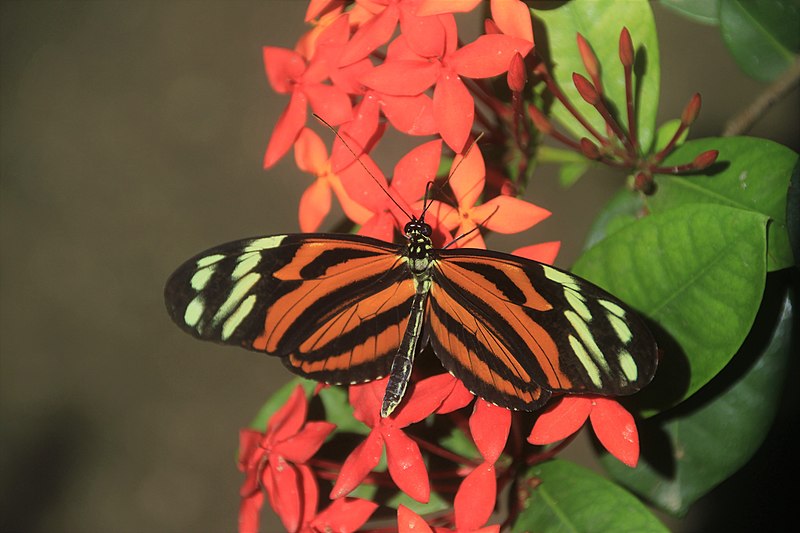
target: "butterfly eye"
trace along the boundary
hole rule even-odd
[[[430,225],[426,224],[421,224],[421,233],[426,237],[430,237],[432,234],[432,229]]]
[[[405,224],[404,229],[403,231],[404,235],[408,236],[412,230],[413,228],[414,223],[413,222],[409,222]]]

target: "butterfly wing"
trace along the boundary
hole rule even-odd
[[[377,240],[358,236],[315,234],[299,234],[263,237],[233,242],[213,248],[187,261],[170,277],[165,290],[165,299],[171,317],[183,330],[201,339],[235,345],[281,357],[292,372],[320,381],[335,383],[367,381],[387,374],[406,328],[415,291],[413,279],[397,246]]]
[[[433,282],[427,308],[427,327],[434,350],[444,365],[474,393],[499,405],[516,409],[533,410],[544,404],[553,392],[591,393],[609,395],[623,395],[635,392],[652,380],[657,361],[655,341],[641,319],[619,300],[589,282],[544,264],[493,251],[460,249],[440,251],[433,267]]]

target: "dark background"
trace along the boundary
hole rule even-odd
[[[265,398],[290,377],[278,360],[190,340],[169,322],[162,303],[163,282],[178,263],[210,245],[247,236],[297,230],[296,203],[311,178],[296,171],[291,156],[267,173],[260,168],[266,141],[288,97],[273,94],[266,83],[261,57],[261,45],[292,46],[302,31],[305,1],[1,2],[0,153],[0,228],[2,269],[0,273],[0,526],[4,530],[49,531],[222,531],[235,529],[240,477],[234,463],[238,429],[246,424]],[[719,134],[725,121],[762,91],[764,86],[744,76],[727,53],[716,28],[694,24],[655,5],[662,59],[661,120],[677,117],[693,92],[702,92],[704,106],[691,137]],[[554,216],[521,237],[489,240],[492,247],[503,250],[546,240],[563,240],[560,266],[571,265],[594,214],[623,178],[610,173],[592,173],[566,195],[554,183],[554,170],[543,166],[525,198],[554,211]],[[797,89],[750,132],[798,148]],[[398,157],[385,142],[379,160],[387,169]],[[277,528],[271,515],[264,531]]]

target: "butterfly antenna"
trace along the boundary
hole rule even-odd
[[[463,155],[462,159],[453,167],[451,169],[446,179],[438,186],[440,190],[444,190],[444,188],[449,182],[461,164],[473,148],[484,135],[484,132],[480,132],[474,141],[470,143],[466,151]],[[427,204],[424,208],[421,217],[425,217],[424,216],[430,204]],[[428,192],[426,188],[426,197]]]
[[[315,118],[331,130],[353,156],[355,161],[357,161],[365,171],[383,191],[387,196],[410,221],[414,219],[392,196],[389,192],[383,185],[374,175],[355,152],[349,145],[342,135],[320,116],[315,113],[312,113]]]
[[[500,206],[496,206],[492,213],[485,218],[481,223],[467,232],[460,235],[456,237],[451,241],[445,245],[442,249],[446,249],[448,248],[460,240],[461,240],[473,233],[480,230],[486,223],[491,218],[496,214]]]

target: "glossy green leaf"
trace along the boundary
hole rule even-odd
[[[642,195],[626,188],[620,190],[604,207],[596,218],[588,233],[583,250],[587,250],[604,239],[609,235],[636,221],[641,216],[644,205]]]
[[[537,46],[542,47],[542,40],[546,35],[549,55],[552,60],[554,78],[568,99],[602,135],[606,130],[605,123],[594,108],[585,102],[576,90],[571,76],[575,72],[587,75],[576,44],[576,33],[581,33],[591,45],[601,65],[601,77],[606,98],[615,106],[618,121],[627,129],[625,88],[623,70],[618,54],[620,33],[623,27],[628,27],[635,49],[634,85],[636,95],[638,136],[641,146],[649,147],[653,139],[659,94],[659,51],[653,15],[647,0],[630,0],[623,2],[599,2],[595,0],[573,0],[553,9],[533,9],[534,16],[544,22],[547,33],[537,35]],[[561,103],[554,102],[551,114],[577,138],[587,136],[587,132]]]
[[[762,309],[751,334],[729,367],[700,393],[696,407],[682,410],[665,420],[652,419],[639,425],[643,458],[635,469],[625,467],[610,455],[604,455],[601,461],[614,478],[666,511],[680,515],[685,513],[691,504],[740,468],[751,458],[763,441],[776,413],[782,390],[779,385],[783,380],[791,353],[792,328],[796,329],[796,317],[790,297],[777,298],[777,305],[769,305]]]
[[[692,161],[696,155],[707,150],[719,150],[718,162],[702,175],[672,176],[656,176],[658,192],[647,201],[652,213],[657,213],[690,203],[712,203],[731,206],[764,214],[771,219],[768,236],[768,267],[770,271],[788,267],[794,263],[789,245],[786,221],[786,198],[792,171],[798,160],[798,154],[792,150],[769,140],[749,137],[731,137],[727,138],[708,138],[689,141],[672,153],[665,161],[664,165],[678,165]]]
[[[654,321],[663,331],[655,330],[663,355],[653,384],[646,391],[658,396],[650,397],[653,407],[664,408],[690,396],[711,379],[725,366],[741,344],[751,327],[763,293],[766,273],[766,217],[758,213],[714,204],[690,204],[646,217],[615,232],[582,255],[573,269],[575,273],[600,285]]]
[[[661,4],[670,9],[697,22],[712,25],[718,25],[719,0],[660,0]]]
[[[529,486],[534,486],[512,528],[513,532],[525,532],[534,531],[538,533],[565,532],[601,532],[630,533],[667,532],[666,527],[634,496],[617,485],[587,469],[563,460],[553,460],[529,468],[526,476]]]
[[[761,81],[772,81],[792,65],[800,48],[800,4],[795,0],[720,0],[719,22],[723,39],[740,68],[748,75]]]
[[[656,153],[667,146],[682,123],[680,119],[671,119],[660,126],[657,130],[655,139],[653,145],[653,152]],[[689,132],[689,128],[686,128],[677,141],[676,146],[683,144],[688,136]]]

